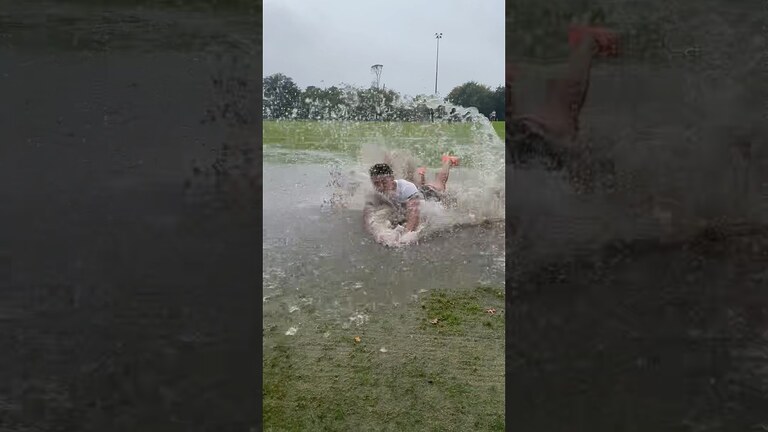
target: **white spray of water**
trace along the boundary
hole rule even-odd
[[[372,212],[368,227],[377,242],[387,246],[397,247],[416,243],[438,232],[462,226],[504,221],[505,214],[504,165],[505,148],[502,139],[497,135],[489,121],[475,109],[456,106],[441,100],[428,100],[428,107],[454,113],[450,117],[469,129],[465,142],[456,142],[456,137],[445,137],[443,128],[457,127],[457,123],[448,123],[443,117],[432,123],[424,123],[423,127],[434,129],[435,146],[449,146],[461,159],[460,166],[452,169],[446,188],[447,197],[446,202],[422,201],[419,228],[413,232],[407,232],[404,226],[393,223],[395,209],[374,192],[367,173],[369,167],[376,163],[385,162],[389,163],[398,179],[411,177],[418,166],[424,165],[437,166],[442,161],[424,160],[415,151],[418,146],[403,145],[402,140],[389,134],[372,137],[362,144],[357,163],[350,169],[333,173],[335,190],[334,199],[348,209],[363,210],[367,204]],[[440,168],[429,168],[426,176],[428,182]],[[390,128],[397,134],[398,128],[396,123]],[[448,148],[438,148],[439,153],[447,152]],[[398,148],[394,148],[392,141],[398,141]]]

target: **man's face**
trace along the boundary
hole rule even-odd
[[[391,191],[395,189],[396,185],[394,181],[394,177],[390,175],[379,175],[375,176],[371,176],[371,180],[375,190],[380,193],[386,193]]]

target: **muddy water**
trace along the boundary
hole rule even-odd
[[[504,232],[499,223],[482,226],[446,228],[424,239],[417,245],[398,248],[388,248],[376,243],[363,227],[362,208],[351,207],[339,209],[327,206],[335,190],[331,185],[332,164],[293,163],[292,164],[264,163],[264,321],[265,327],[276,326],[287,329],[302,321],[296,316],[292,316],[290,311],[310,303],[315,315],[341,323],[365,310],[375,309],[378,305],[406,304],[424,292],[439,288],[463,289],[483,285],[499,286],[504,280]],[[448,182],[456,187],[467,181],[468,174],[456,168]],[[314,153],[308,158],[295,151],[294,160],[333,160],[332,153],[323,158]],[[337,155],[338,163],[349,168],[356,164]]]
[[[732,9],[719,2],[663,4],[664,16],[632,2],[602,4],[609,12],[609,21],[630,39],[629,47],[645,34],[629,34],[648,20],[677,47],[699,46],[698,56],[667,55],[646,44],[646,52],[627,51],[623,59],[596,62],[581,125],[596,151],[615,160],[617,178],[613,188],[582,195],[574,192],[566,180],[536,172],[508,172],[507,219],[516,221],[517,235],[510,238],[507,268],[512,337],[507,360],[509,379],[521,385],[506,387],[514,410],[507,413],[511,426],[527,430],[672,430],[687,431],[759,429],[768,423],[765,357],[768,300],[765,295],[767,191],[764,71],[758,61],[765,58],[764,14],[757,3]],[[544,74],[555,74],[560,66],[518,57],[520,71],[529,71],[519,85],[520,106],[528,109],[541,97]]]
[[[258,40],[254,18],[245,13],[223,12],[207,14],[178,10],[126,7],[103,9],[71,4],[0,2],[0,198],[0,352],[0,423],[10,430],[199,430],[203,427],[248,429],[256,394],[246,377],[258,361],[247,348],[259,277],[251,259],[258,254],[255,167],[248,160],[258,148],[252,121],[257,103],[251,92],[260,77],[252,51]],[[205,396],[213,386],[222,386],[215,401]]]

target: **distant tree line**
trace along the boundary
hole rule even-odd
[[[427,95],[418,95],[414,97],[406,97],[391,89],[371,87],[361,88],[345,85],[322,88],[310,86],[303,90],[289,77],[280,73],[263,78],[263,119],[329,120],[340,119],[362,121],[431,121],[437,116],[459,121],[462,117],[431,101],[431,97]],[[482,114],[489,118],[494,111],[501,120],[504,112],[505,94],[503,85],[493,89],[485,85],[474,82],[468,82],[453,89],[444,100],[463,107],[475,107]]]

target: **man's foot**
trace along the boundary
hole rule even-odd
[[[451,167],[452,166],[458,166],[461,159],[457,156],[449,155],[447,154],[442,156],[442,161],[444,164],[450,162]]]
[[[600,27],[578,26],[571,26],[568,33],[569,45],[573,48],[578,47],[582,40],[586,37],[591,37],[595,41],[596,47],[596,54],[603,57],[617,57],[619,54],[619,38],[617,33],[609,29]]]
[[[426,167],[421,167],[417,168],[416,173],[419,187],[424,185],[426,181],[425,177],[426,171]]]

